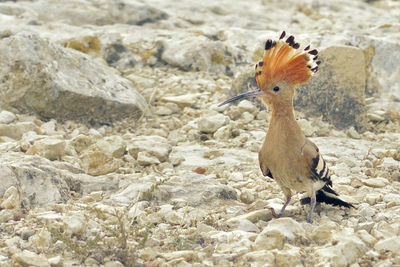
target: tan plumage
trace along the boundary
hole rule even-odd
[[[301,200],[302,204],[311,203],[311,210],[307,217],[307,221],[311,222],[313,210],[317,201],[340,206],[351,207],[352,205],[338,198],[338,194],[331,188],[332,184],[327,166],[315,144],[305,137],[295,119],[293,104],[293,98],[297,85],[308,81],[318,69],[317,50],[309,50],[309,45],[303,50],[298,49],[300,45],[294,42],[294,37],[290,36],[284,41],[285,32],[283,32],[279,41],[267,40],[265,47],[265,51],[262,61],[256,64],[255,75],[259,90],[233,97],[220,105],[225,104],[247,96],[259,96],[271,111],[271,118],[267,135],[259,153],[259,162],[262,173],[274,179],[278,184],[286,197],[286,201],[279,214],[283,215],[286,207],[290,201],[293,192],[305,192],[310,196]]]

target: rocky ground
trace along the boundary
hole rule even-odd
[[[399,3],[394,1],[253,1],[145,1],[0,1],[0,182],[0,266],[7,266],[355,266],[400,266],[400,85]],[[285,217],[277,219],[272,215],[283,205],[283,195],[275,182],[262,176],[258,166],[257,154],[268,128],[269,112],[257,101],[245,100],[236,105],[217,107],[219,103],[236,93],[254,88],[253,67],[262,54],[266,38],[276,38],[283,29],[294,34],[303,45],[309,43],[320,50],[321,67],[308,85],[299,88],[296,103],[298,121],[304,131],[319,147],[330,167],[335,190],[356,207],[351,210],[318,204],[312,225],[304,221],[310,206],[300,206],[298,194],[288,207]]]

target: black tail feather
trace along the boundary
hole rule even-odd
[[[346,208],[354,207],[353,205],[338,198],[338,194],[329,187],[325,185],[324,187],[316,192],[316,201],[319,202],[323,202],[327,204],[330,204],[334,206],[339,206],[348,207]],[[302,199],[301,198],[300,202],[302,205],[309,204],[311,201],[310,197],[306,197]]]

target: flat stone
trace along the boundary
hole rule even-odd
[[[384,239],[378,241],[375,245],[374,248],[377,250],[384,250],[391,251],[396,254],[400,255],[400,241],[398,237],[392,237]]]
[[[144,183],[134,183],[130,184],[112,196],[112,199],[118,203],[129,204],[134,200],[140,199],[147,192],[151,191],[151,189],[154,185],[154,184],[150,182],[146,182]]]
[[[31,266],[44,267],[50,267],[50,265],[46,257],[42,255],[39,255],[35,253],[28,250],[24,250],[13,255],[13,259],[17,262],[23,265]]]
[[[237,217],[233,218],[232,218],[227,221],[227,225],[236,230],[241,230],[241,231],[258,233],[260,232],[259,228],[253,223],[250,221],[246,219],[240,218],[235,218]]]
[[[57,160],[61,159],[61,157],[65,155],[66,152],[65,147],[66,149],[66,144],[65,140],[57,138],[49,137],[50,138],[46,138],[35,141],[33,145],[28,149],[26,153],[29,155],[33,155],[36,154],[46,158],[50,160]]]
[[[192,261],[197,259],[197,255],[194,251],[190,250],[181,250],[183,251],[178,251],[166,253],[163,253],[162,255],[165,259],[170,260],[181,258],[182,258],[187,261]]]
[[[367,113],[367,117],[370,121],[375,122],[380,122],[385,120],[386,119],[382,116],[378,114],[372,113]]]
[[[142,165],[143,166],[148,166],[154,164],[160,164],[160,160],[156,157],[151,155],[147,152],[145,151],[140,151],[137,156],[137,160],[138,164]]]
[[[19,153],[8,153],[0,155],[0,195],[4,194],[6,190],[12,186],[23,188],[24,194],[20,196],[20,200],[23,204],[25,208],[29,208],[65,202],[70,199],[70,191],[81,193],[88,193],[92,191],[107,190],[116,190],[118,183],[119,175],[93,177],[85,174],[79,169],[66,162],[51,161],[45,158],[36,155],[32,156],[26,155]]]
[[[139,152],[145,152],[149,155],[157,158],[161,162],[167,161],[171,147],[168,142],[167,138],[153,135],[155,136],[139,136],[131,138],[128,143],[127,149],[130,155],[137,159]]]
[[[171,96],[166,96],[161,99],[162,101],[175,103],[176,104],[182,107],[186,107],[187,106],[191,107],[192,106],[198,101],[198,96],[199,98],[200,94],[185,94],[187,95]]]
[[[21,138],[24,133],[31,131],[38,131],[38,126],[31,122],[18,122],[14,124],[0,124],[0,136],[5,136],[18,140]]]
[[[371,246],[373,246],[376,242],[377,240],[365,230],[361,229],[363,230],[359,230],[358,233],[357,233],[360,238],[366,243]]]
[[[124,267],[124,266],[121,262],[117,261],[108,261],[110,262],[106,262],[104,265],[104,267]]]
[[[377,177],[379,178],[375,178],[365,179],[361,181],[366,185],[370,187],[376,188],[380,188],[384,187],[388,184],[388,180],[385,178]]]
[[[266,221],[268,221],[272,219],[273,217],[272,211],[269,209],[260,209],[262,210],[257,210],[238,216],[238,217],[249,220],[250,221],[254,223],[255,223],[261,220]]]

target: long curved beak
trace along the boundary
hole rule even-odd
[[[241,94],[233,97],[223,102],[218,105],[219,107],[226,104],[230,103],[234,101],[236,101],[240,99],[252,96],[254,97],[256,96],[260,96],[264,95],[263,91],[262,91],[258,89],[253,91],[252,91]]]

